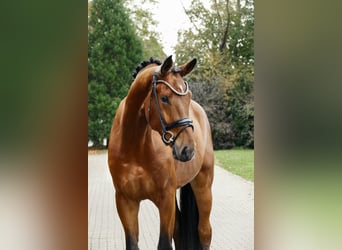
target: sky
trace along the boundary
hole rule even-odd
[[[151,8],[151,12],[153,13],[154,17],[158,24],[158,31],[161,35],[160,36],[161,41],[166,55],[174,55],[174,51],[173,47],[177,44],[177,36],[178,30],[183,29],[187,29],[191,27],[191,24],[189,19],[185,13],[182,4],[183,4],[186,9],[190,4],[191,0],[178,0],[166,1],[160,0],[159,2],[155,7]],[[210,5],[210,0],[202,0],[206,7]]]
[[[177,40],[177,34],[178,30],[183,29],[191,28],[190,21],[183,10],[182,3],[186,6],[188,6],[191,0],[174,0],[172,1],[161,1],[150,11],[154,14],[154,18],[158,24],[158,31],[160,34],[160,39],[161,39],[165,54],[168,55],[174,54],[174,51],[172,47],[176,46]]]

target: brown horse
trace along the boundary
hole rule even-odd
[[[171,55],[163,63],[152,58],[148,61],[144,61],[137,69],[136,76],[127,96],[121,103],[117,111],[111,131],[108,152],[108,162],[116,193],[117,210],[125,231],[126,249],[138,249],[138,215],[140,200],[149,199],[159,208],[160,224],[160,233],[158,245],[158,249],[172,249],[172,237],[175,242],[176,249],[209,249],[211,240],[211,227],[209,219],[212,205],[212,190],[214,158],[210,126],[205,112],[196,102],[191,99],[188,83],[183,80],[184,76],[191,72],[196,63],[195,59],[179,67],[173,65]],[[178,209],[176,194],[177,188],[181,188],[180,201],[180,209]]]

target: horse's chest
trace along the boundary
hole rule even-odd
[[[117,176],[116,180],[114,180],[118,189],[123,193],[127,195],[128,197],[136,199],[145,199],[154,187],[154,184],[152,180],[149,175],[142,166],[137,165],[133,164],[128,164],[122,167],[123,169],[121,175]]]

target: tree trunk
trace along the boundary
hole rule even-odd
[[[226,46],[228,34],[230,21],[229,3],[229,0],[226,0],[226,4],[227,18],[226,26],[225,27],[224,32],[219,48],[220,53],[224,53],[223,52]]]

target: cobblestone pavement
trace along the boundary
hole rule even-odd
[[[247,181],[215,165],[213,189],[213,206],[211,216],[211,221],[213,233],[211,248],[213,250],[250,250],[254,249],[254,186],[253,182]],[[120,250],[125,249],[125,245],[124,234],[121,223],[116,210],[115,204],[114,189],[108,168],[107,161],[107,153],[88,155],[88,250]],[[152,202],[146,200],[141,202],[139,214],[139,246],[141,250],[146,250],[157,249],[159,233],[159,217],[157,208]]]

